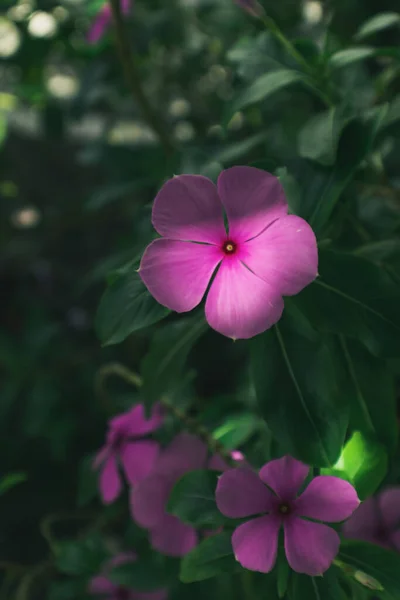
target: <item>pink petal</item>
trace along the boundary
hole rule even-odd
[[[213,273],[222,258],[223,254],[221,249],[210,245],[163,239],[157,239],[150,244],[144,252],[139,270],[139,274],[152,296],[161,304],[177,312],[186,312],[191,310],[199,304],[203,297]]]
[[[318,268],[318,251],[315,235],[308,223],[299,217],[292,215],[288,215],[277,220],[262,233],[245,244],[247,255],[243,262],[258,276],[274,286],[283,295],[295,295],[317,278]]]
[[[232,545],[236,560],[245,568],[254,571],[258,571],[264,573],[270,572],[274,566],[276,560],[278,541],[278,535],[281,524],[280,519],[269,515],[253,519],[243,524],[236,528],[232,536]]]
[[[159,445],[156,441],[148,440],[139,441],[127,442],[121,447],[120,456],[127,480],[131,485],[135,485],[150,475],[153,468],[159,452]]]
[[[168,595],[168,590],[164,589],[163,589],[151,592],[132,592],[130,600],[167,600],[169,593]]]
[[[288,207],[283,188],[278,179],[271,174],[253,167],[237,166],[223,171],[218,178],[218,191],[228,217],[229,227],[229,236],[237,242],[243,242],[252,238],[259,234],[273,221],[287,214]]]
[[[131,2],[134,0],[121,0],[121,13],[125,15],[129,13],[131,5]]]
[[[355,489],[351,484],[337,477],[321,475],[313,479],[306,489],[295,502],[295,515],[300,516],[309,517],[318,520],[330,522],[339,522],[348,518],[356,510],[360,503]]]
[[[390,530],[395,528],[400,527],[400,486],[385,489],[379,496],[378,500],[382,521],[386,529]]]
[[[295,517],[284,520],[285,551],[289,564],[294,571],[312,576],[322,575],[331,565],[339,550],[340,542],[340,537],[333,529],[325,525],[305,520]]]
[[[280,319],[283,309],[283,301],[280,295],[273,287],[255,275],[237,259],[229,259],[223,261],[212,284],[207,297],[205,309],[206,318],[210,326],[220,333],[233,339],[248,339],[268,329]]]
[[[92,464],[93,469],[96,470],[105,462],[111,451],[111,449],[109,445],[104,445],[98,452],[95,456],[95,457]]]
[[[153,207],[152,220],[154,227],[160,235],[177,240],[203,242],[219,245],[227,237],[224,225],[222,206],[216,187],[210,180],[203,176],[197,175],[180,175],[166,182],[157,195]]]
[[[309,467],[297,460],[289,456],[283,456],[282,458],[271,461],[262,467],[259,474],[262,481],[268,485],[283,501],[291,502],[295,498],[309,471]]]
[[[157,473],[169,478],[174,481],[181,477],[185,473],[192,470],[203,469],[206,465],[208,449],[205,443],[196,436],[184,432],[177,435],[173,440],[161,453],[156,466]]]
[[[224,515],[231,518],[241,518],[267,512],[275,507],[274,497],[255,472],[248,468],[241,467],[229,470],[222,474],[218,481],[216,492],[216,501],[219,511]]]
[[[115,593],[117,586],[104,576],[98,575],[91,579],[89,583],[88,589],[90,594],[99,595],[104,595],[108,594],[111,595]]]
[[[391,545],[396,551],[400,552],[400,530],[398,530],[390,535],[389,540],[389,541]]]
[[[108,29],[111,25],[112,21],[112,16],[111,9],[108,2],[99,12],[96,16],[87,34],[86,39],[89,44],[94,44],[98,42],[104,35]]]
[[[128,411],[115,417],[110,420],[109,427],[113,430],[127,437],[140,437],[153,432],[159,428],[163,424],[164,414],[160,404],[155,405],[149,418],[146,419],[144,405],[142,404],[138,404]]]
[[[136,487],[131,489],[130,494],[130,505],[132,518],[142,527],[149,528],[157,526],[162,520],[166,512],[166,505],[169,495],[174,483],[158,474],[154,474],[141,481]]]
[[[367,541],[374,542],[381,528],[381,520],[378,509],[377,498],[371,497],[361,503],[361,504],[349,519],[343,524],[342,531],[345,537],[352,539],[357,539]]]
[[[122,488],[121,480],[117,465],[116,457],[112,454],[104,465],[100,473],[99,483],[100,485],[100,492],[104,503],[109,504],[116,500],[120,493]]]
[[[163,519],[156,527],[151,530],[150,535],[151,544],[154,549],[168,556],[180,557],[185,555],[196,546],[198,539],[196,531],[194,528],[181,522],[177,517],[166,514]]]
[[[113,568],[128,563],[132,563],[136,561],[137,557],[136,553],[131,551],[132,552],[122,552],[115,556],[107,563],[107,567],[109,568]]]

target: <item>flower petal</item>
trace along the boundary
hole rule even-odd
[[[110,429],[127,437],[133,436],[140,437],[153,432],[159,428],[162,425],[164,417],[163,411],[161,406],[158,402],[153,408],[152,412],[149,418],[146,418],[144,406],[143,404],[136,405],[130,410],[111,419],[109,425]]]
[[[151,528],[157,526],[162,520],[166,512],[166,506],[170,492],[173,486],[173,482],[168,479],[157,474],[153,474],[142,481],[135,487],[130,490],[130,506],[132,518],[141,526],[147,528]]]
[[[103,36],[111,25],[112,17],[111,8],[109,4],[105,4],[96,16],[88,32],[87,31],[86,41],[90,44],[94,44],[98,42]]]
[[[287,214],[288,207],[283,188],[278,178],[265,171],[252,167],[236,166],[222,172],[217,180],[218,191],[228,217],[229,227],[229,236],[237,242],[243,242],[256,236],[275,220]]]
[[[317,278],[318,268],[318,253],[317,244],[314,232],[305,220],[293,215],[289,215],[278,219],[261,234],[245,244],[245,248],[247,255],[242,261],[258,276],[274,286],[283,295],[295,295]]]
[[[297,460],[287,455],[279,459],[273,460],[262,467],[259,474],[262,481],[268,485],[283,501],[291,502],[295,498],[309,471],[309,467]]]
[[[116,500],[120,493],[122,488],[122,485],[120,475],[118,471],[117,463],[115,455],[111,455],[104,464],[101,470],[99,479],[100,491],[102,499],[105,504],[109,504]]]
[[[390,535],[389,540],[391,547],[395,549],[398,552],[400,552],[400,530],[398,530]]]
[[[139,270],[139,274],[152,296],[161,304],[177,312],[186,312],[191,310],[199,304],[203,297],[213,273],[222,258],[222,249],[209,245],[163,239],[157,239],[150,244],[144,252]]]
[[[331,565],[339,550],[340,542],[340,537],[333,529],[325,525],[304,520],[296,517],[286,519],[284,523],[285,549],[286,554],[289,564],[294,571],[312,576],[322,575]]]
[[[92,468],[95,470],[99,469],[101,465],[105,462],[107,458],[112,451],[109,445],[106,444],[97,452],[92,463]]]
[[[261,481],[257,474],[252,470],[248,468],[234,468],[222,474],[218,481],[216,492],[216,501],[219,511],[224,515],[231,518],[241,518],[267,512],[274,508],[275,504],[273,495]]]
[[[113,595],[118,587],[113,583],[106,577],[101,575],[99,575],[92,578],[89,583],[88,589],[90,594],[97,595]]]
[[[121,461],[127,479],[130,485],[135,485],[150,475],[153,468],[159,452],[159,445],[156,441],[148,440],[144,440],[142,441],[138,441],[128,442],[122,445],[120,452]]]
[[[166,182],[157,195],[153,206],[152,219],[153,225],[159,234],[165,237],[185,241],[205,242],[218,245],[227,237],[224,225],[222,205],[215,185],[206,177],[199,175],[179,175]]]
[[[308,517],[319,520],[330,522],[339,522],[348,519],[361,503],[354,488],[350,483],[337,477],[323,475],[317,477],[312,480],[306,489],[295,502],[295,515],[300,516]]]
[[[206,318],[210,326],[221,334],[234,339],[248,339],[268,329],[280,319],[283,309],[283,300],[279,293],[270,285],[255,275],[238,260],[227,259],[223,261],[210,288],[207,298],[205,308]]]
[[[245,568],[254,571],[258,571],[264,573],[270,572],[274,566],[276,560],[278,541],[278,535],[281,524],[280,519],[273,516],[268,515],[262,517],[256,518],[241,525],[234,530],[232,537],[232,545],[236,560]]]
[[[379,496],[378,501],[382,522],[386,529],[391,530],[400,527],[400,486],[385,489]]]
[[[206,444],[196,436],[185,432],[177,435],[172,441],[161,453],[157,462],[156,468],[156,472],[175,481],[188,471],[205,468],[207,459],[208,450]]]
[[[189,552],[196,546],[198,539],[196,531],[193,527],[183,523],[176,517],[171,515],[166,514],[161,522],[158,523],[156,527],[151,530],[150,535],[150,539],[152,547],[163,554],[170,556],[179,557],[183,556]]]
[[[367,541],[374,542],[381,528],[381,522],[378,507],[378,503],[377,498],[371,497],[362,502],[361,504],[349,519],[343,524],[342,529],[344,536],[351,539],[357,539]]]

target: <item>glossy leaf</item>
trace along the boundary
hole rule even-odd
[[[98,336],[104,345],[118,344],[132,333],[159,321],[167,316],[169,310],[157,303],[147,290],[137,272],[132,267],[129,271],[123,274],[111,283],[103,295],[97,312],[95,325]]]
[[[202,527],[218,527],[226,521],[217,508],[215,498],[215,491],[220,473],[216,471],[206,470],[193,471],[183,476],[175,485],[170,495],[167,510],[170,513],[180,518],[180,520],[197,528]]]
[[[256,415],[249,413],[245,413],[227,418],[224,423],[214,430],[213,437],[221,443],[225,447],[232,450],[239,448],[243,444],[256,432],[260,430],[260,422]]]
[[[204,540],[195,548],[182,559],[181,564],[180,578],[183,583],[189,583],[203,580],[226,573],[232,573],[241,569],[240,565],[236,561],[233,552],[231,542],[231,532],[226,531],[210,537]]]
[[[274,436],[279,442],[283,451],[307,463],[322,467],[332,466],[338,458],[345,436],[348,420],[346,400],[340,385],[342,374],[339,367],[335,362],[330,343],[311,331],[303,332],[289,315],[284,313],[279,325],[252,340],[251,345],[251,365],[260,413],[265,419]]]
[[[358,493],[359,498],[363,500],[375,492],[386,475],[388,464],[387,454],[382,445],[373,440],[366,437],[359,432],[355,432],[346,444],[341,457],[344,470],[351,478]]]
[[[355,39],[360,40],[365,38],[378,32],[388,28],[396,25],[400,25],[400,13],[392,12],[382,12],[384,13],[379,13],[366,21],[358,30],[355,35]]]

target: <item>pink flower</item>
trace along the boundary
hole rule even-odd
[[[131,491],[131,513],[134,520],[141,526],[149,530],[151,544],[154,549],[166,555],[180,557],[186,554],[198,544],[198,534],[194,528],[182,522],[177,517],[167,513],[166,508],[170,493],[176,482],[186,473],[193,470],[208,468],[221,471],[228,467],[220,457],[207,458],[208,453],[207,446],[197,437],[187,433],[180,433],[174,439],[161,453],[152,474]]]
[[[130,484],[137,484],[151,472],[159,451],[159,444],[153,440],[142,440],[141,438],[157,429],[161,426],[163,419],[161,407],[156,405],[150,418],[146,420],[143,404],[138,404],[127,412],[117,416],[110,420],[105,446],[97,453],[93,465],[94,469],[100,469],[100,491],[104,503],[108,504],[114,501],[119,495],[122,489],[122,483],[119,471],[119,463],[121,463],[127,479]]]
[[[89,593],[93,595],[99,595],[104,600],[166,600],[168,595],[167,590],[160,590],[149,592],[141,592],[135,591],[127,587],[113,583],[107,576],[110,570],[114,567],[129,563],[135,562],[137,558],[136,554],[132,552],[120,554],[106,564],[104,568],[104,574],[96,576],[90,581],[89,588]]]
[[[362,540],[374,543],[383,547],[396,550],[400,553],[400,486],[387,488],[377,496],[369,498],[364,502],[361,505],[344,525],[342,530],[344,535],[349,538]]]
[[[90,44],[95,44],[106,34],[107,30],[111,27],[112,21],[112,11],[109,2],[106,2],[97,14],[87,34],[87,42]],[[130,10],[131,0],[121,0],[121,10],[123,14],[128,14]]]
[[[200,303],[218,266],[218,270],[208,292],[205,308],[206,318],[212,328],[231,338],[250,338],[268,329],[280,319],[284,307],[282,296],[296,294],[317,277],[317,248],[315,236],[309,225],[302,218],[287,214],[288,207],[280,181],[271,174],[252,167],[234,167],[220,173],[217,187],[207,178],[197,175],[181,175],[170,180],[162,187],[154,202],[152,220],[155,229],[163,237],[152,242],[145,251],[140,265],[139,274],[150,292],[159,303],[177,312],[188,312]],[[225,229],[222,208],[226,211],[229,225],[229,234]]]
[[[285,551],[289,564],[294,571],[314,576],[320,575],[329,568],[339,549],[340,539],[336,531],[326,525],[307,520],[309,518],[320,521],[339,522],[349,517],[360,503],[355,490],[347,481],[331,476],[319,476],[312,480],[306,489],[298,496],[298,492],[309,472],[308,466],[288,456],[264,464],[258,475],[248,468],[240,468],[227,471],[220,477],[216,491],[216,502],[221,513],[230,518],[241,518],[266,513],[243,524],[236,528],[232,536],[232,545],[236,558],[242,566],[250,570],[266,573],[272,570],[276,560],[279,530],[283,525]]]
[[[264,15],[264,11],[261,5],[255,0],[234,0],[236,4],[251,15],[251,16],[259,18],[263,16]]]

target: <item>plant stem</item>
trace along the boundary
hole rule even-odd
[[[161,118],[152,106],[147,98],[142,86],[140,76],[127,40],[120,4],[120,0],[111,0],[112,13],[115,29],[115,34],[118,52],[127,84],[146,122],[156,134],[167,155],[171,155],[174,151],[174,147],[169,137],[164,124]]]
[[[237,467],[237,462],[232,458],[230,452],[223,447],[196,419],[187,415],[177,407],[171,403],[169,399],[164,396],[160,400],[160,404],[164,407],[184,425],[187,429],[191,431],[199,437],[205,442],[212,453],[216,453],[220,455],[226,463],[233,467]],[[143,381],[141,377],[123,365],[116,363],[111,363],[102,367],[98,372],[96,376],[95,387],[99,396],[104,397],[104,385],[105,381],[108,377],[113,375],[119,377],[129,384],[137,388],[142,387]]]

